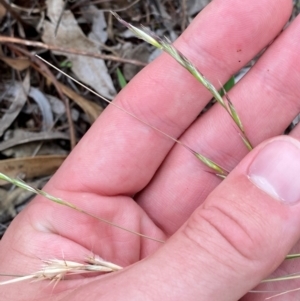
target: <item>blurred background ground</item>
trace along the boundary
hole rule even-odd
[[[173,42],[198,14],[211,0],[68,0],[26,0],[0,0],[0,171],[12,177],[19,177],[35,187],[42,187],[63,161],[68,154],[108,104],[45,64],[34,55],[37,54],[102,95],[111,100],[126,83],[139,71],[161,53],[134,36],[120,24],[108,11],[113,10],[118,12],[122,18],[136,25],[142,24],[159,36],[166,36]],[[0,238],[14,217],[26,204],[32,198],[32,194],[0,181]],[[291,20],[298,15],[300,8],[300,0],[294,2],[294,9]],[[254,62],[250,63],[236,75],[236,81],[244,74]]]

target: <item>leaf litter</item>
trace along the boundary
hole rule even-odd
[[[90,51],[96,53],[100,52],[101,44],[96,42],[95,39],[90,39],[83,33],[74,16],[70,11],[64,11],[62,15],[60,24],[56,34],[55,33],[56,25],[65,3],[61,0],[48,0],[47,3],[48,10],[47,11],[47,16],[49,17],[50,21],[45,20],[43,26],[43,33],[42,38],[45,43],[55,45],[59,45],[60,47],[69,48],[85,51]],[[80,81],[90,86],[99,93],[108,98],[111,99],[116,95],[116,91],[104,61],[99,59],[69,54],[67,56],[70,61],[72,66],[71,69]],[[99,16],[98,18],[92,18],[93,22],[99,20]],[[99,37],[99,34],[96,36],[94,32],[94,37]],[[92,9],[93,5],[88,8]]]

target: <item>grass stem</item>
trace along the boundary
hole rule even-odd
[[[221,95],[211,82],[200,72],[194,64],[172,45],[170,41],[166,37],[162,39],[153,33],[147,33],[143,30],[136,27],[125,21],[115,12],[111,11],[112,14],[116,17],[118,21],[126,27],[132,32],[139,38],[154,46],[155,47],[164,51],[170,55],[173,58],[183,67],[188,71],[209,91],[220,105],[225,109],[239,129],[242,139],[248,150],[252,150],[252,146],[250,142],[245,133],[244,128],[237,112],[227,94],[225,94],[225,101]]]

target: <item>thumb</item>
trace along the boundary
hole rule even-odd
[[[193,214],[185,224],[155,255],[144,262],[147,267],[144,273],[155,275],[156,281],[147,280],[147,290],[156,291],[157,299],[150,300],[211,300],[232,301],[240,298],[276,269],[290,250],[300,238],[300,186],[298,182],[300,171],[300,143],[296,140],[286,136],[272,139],[264,143],[251,152],[209,196],[203,204]],[[150,285],[161,283],[158,294],[157,289]]]

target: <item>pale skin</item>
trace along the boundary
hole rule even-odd
[[[44,189],[53,195],[63,198],[92,213],[130,229],[167,242],[163,244],[142,238],[104,224],[94,219],[38,197],[15,219],[0,243],[0,273],[28,274],[41,268],[41,259],[57,258],[81,261],[93,252],[110,261],[125,267],[123,271],[104,276],[79,277],[78,279],[60,282],[54,288],[46,282],[14,284],[0,287],[0,300],[39,300],[64,301],[73,300],[236,300],[245,296],[242,300],[260,301],[264,295],[246,294],[279,266],[285,256],[300,238],[300,208],[284,206],[257,188],[247,178],[247,169],[261,145],[248,155],[235,127],[223,108],[216,105],[194,123],[196,117],[210,99],[209,93],[168,55],[163,55],[142,71],[116,98],[116,103],[156,127],[181,140],[195,150],[233,172],[224,182],[214,175],[188,151],[150,128],[111,106],[107,108]],[[299,111],[300,87],[299,39],[300,19],[296,19],[286,31],[279,33],[291,14],[292,0],[255,0],[246,2],[235,0],[215,0],[200,14],[174,45],[191,60],[212,83],[224,82],[280,34],[247,76],[230,91],[230,97],[240,115],[250,140],[255,147],[267,139],[281,134]],[[290,135],[296,139],[300,138],[299,125]],[[289,294],[283,300],[294,300],[295,295]]]

